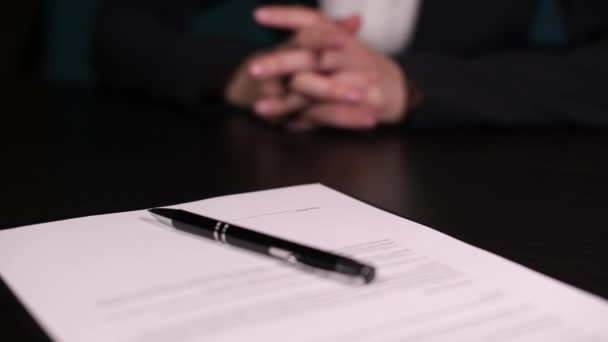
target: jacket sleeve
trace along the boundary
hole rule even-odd
[[[527,50],[517,53],[508,53],[472,58],[465,58],[422,51],[412,51],[398,58],[408,78],[422,93],[422,104],[411,114],[409,123],[413,126],[477,124],[486,125],[527,125],[550,124],[589,125],[608,125],[608,24],[608,7],[604,1],[590,2],[572,1],[569,10],[569,36],[572,46],[565,50],[547,50],[543,51]],[[604,20],[597,20],[597,25],[590,24],[589,18],[598,17],[598,12]]]
[[[237,41],[215,36],[205,36],[195,35],[190,32],[190,20],[196,14],[218,3],[220,1],[186,0],[104,0],[100,6],[91,52],[92,61],[100,81],[113,87],[137,89],[159,98],[192,107],[197,105],[203,97],[219,96],[227,79],[231,73],[246,56],[253,52],[254,48],[244,41]]]

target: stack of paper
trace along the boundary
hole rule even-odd
[[[217,198],[175,206],[270,234],[351,256],[377,266],[378,278],[371,286],[346,285],[286,266],[272,259],[176,231],[157,222],[145,211],[82,218],[14,229],[0,232],[0,276],[53,339],[70,342],[95,341],[169,342],[188,341],[477,341],[572,341],[593,342],[608,341],[608,302],[428,228],[372,207],[321,185],[295,187]]]

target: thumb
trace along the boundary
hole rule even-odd
[[[362,21],[361,17],[359,14],[355,14],[343,19],[336,20],[336,24],[339,26],[352,36],[356,35],[359,31],[361,27]]]

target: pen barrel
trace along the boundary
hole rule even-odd
[[[278,248],[292,252],[297,245],[288,241],[247,229],[234,226],[230,226],[225,235],[225,243],[246,249],[254,252],[272,256],[270,252],[270,248]]]
[[[214,238],[213,230],[207,229],[201,229],[201,227],[197,225],[192,224],[179,221],[173,220],[172,224],[174,228],[178,229],[178,230],[182,231],[207,238],[213,240]]]
[[[156,214],[163,214],[162,210],[169,211],[163,216],[171,219],[171,223],[175,228],[213,240],[245,249],[257,253],[294,263],[362,278],[367,282],[373,281],[375,269],[350,258],[335,254],[255,231],[181,210],[156,209]]]
[[[305,265],[325,270],[336,272],[338,273],[361,278],[365,280],[365,282],[369,282],[374,279],[375,272],[374,268],[344,257],[333,255],[329,258],[317,258],[302,254],[296,257],[299,262]]]
[[[231,227],[227,230],[224,242],[255,252],[279,258],[288,261],[296,261],[301,264],[316,268],[340,273],[349,275],[362,277],[367,281],[372,281],[374,274],[374,269],[371,267],[358,262],[349,258],[296,243],[239,227]],[[272,249],[281,251],[280,256],[271,252]]]
[[[204,237],[210,239],[217,239],[218,235],[218,231],[222,224],[225,223],[216,220],[201,216],[182,210],[173,212],[172,222],[172,226],[179,230]]]

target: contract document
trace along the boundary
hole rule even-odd
[[[322,185],[314,184],[217,198],[173,206],[287,239],[352,257],[377,267],[377,279],[369,285],[347,284],[316,273],[305,272],[270,258],[177,231],[156,221],[145,210],[69,220],[0,231],[0,276],[52,339],[69,342],[96,341],[153,342],[206,341],[413,341],[488,342],[508,341],[595,342],[608,341],[608,302],[604,300],[421,225],[378,209]]]

